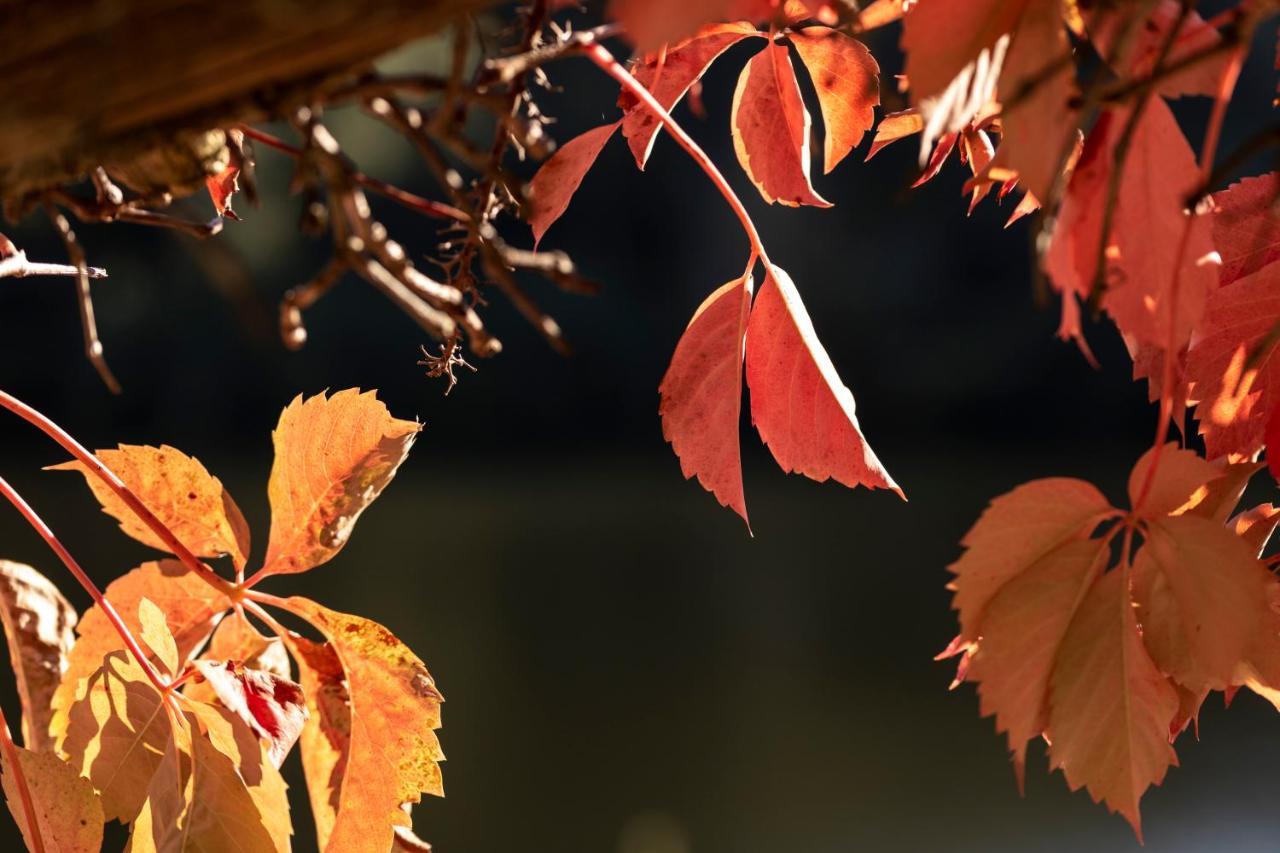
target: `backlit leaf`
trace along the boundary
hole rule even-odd
[[[702,302],[681,338],[659,389],[664,438],[670,441],[686,478],[697,476],[700,484],[747,521],[739,443],[744,347],[753,286],[749,276],[723,285]]]
[[[302,572],[328,561],[344,546],[360,514],[388,486],[422,426],[416,422],[393,418],[374,393],[348,389],[327,397],[322,394],[304,400],[300,395],[284,410],[273,436],[275,455],[268,490],[272,511],[270,535],[263,575]]]
[[[22,740],[28,749],[38,752],[50,750],[54,742],[48,731],[52,716],[51,699],[62,680],[75,638],[73,629],[77,620],[76,612],[53,584],[31,566],[0,559],[0,613],[17,690],[22,707]]]
[[[162,665],[166,673],[171,677],[177,674],[179,666],[178,650],[176,642],[166,623],[165,613],[149,599],[144,597],[139,601],[138,620],[140,627],[139,638],[150,650]]]
[[[859,41],[841,32],[823,27],[806,27],[792,34],[791,39],[814,84],[825,125],[824,173],[829,173],[857,145],[874,122],[874,109],[879,103],[879,66],[865,46]]]
[[[194,665],[212,687],[222,705],[237,716],[259,737],[267,741],[270,762],[278,768],[298,738],[307,716],[302,689],[298,684],[269,673],[249,668],[238,662],[197,659]]]
[[[585,132],[561,146],[540,168],[529,185],[527,220],[532,229],[536,247],[552,224],[564,213],[586,174],[595,162],[601,151],[621,122],[614,122]]]
[[[219,480],[207,471],[199,461],[169,446],[160,447],[121,445],[116,449],[99,450],[96,454],[192,553],[204,558],[229,554],[237,567],[242,567],[247,559],[250,543],[248,527],[239,509]],[[117,495],[78,461],[70,461],[51,468],[80,472],[107,514],[116,519],[125,533],[150,547],[166,552],[170,549],[127,508]]]
[[[16,752],[33,806],[40,837],[46,853],[98,853],[102,846],[104,821],[101,801],[89,780],[81,776],[68,764],[50,752],[38,752],[19,747]],[[0,752],[0,779],[10,812],[18,826],[29,850],[36,849],[17,783],[6,755]]]

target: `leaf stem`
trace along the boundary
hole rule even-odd
[[[92,473],[105,483],[146,526],[159,537],[165,545],[187,568],[215,589],[233,599],[239,594],[235,585],[220,576],[205,564],[180,542],[170,529],[151,512],[123,481],[92,453],[46,416],[6,392],[0,390],[0,408],[7,409],[37,427],[66,450]]]
[[[750,241],[752,250],[768,267],[771,263],[758,231],[741,201],[711,159],[657,100],[647,88],[640,83],[613,56],[605,47],[598,43],[590,43],[582,49],[593,62],[650,110],[706,174],[722,195],[740,221]]]
[[[37,817],[34,802],[20,760],[20,756],[14,742],[2,708],[0,708],[0,747],[3,751],[19,793],[29,830],[29,839],[33,846],[33,853],[44,853],[45,847]]]
[[[18,511],[47,543],[101,610],[153,685],[162,693],[168,692],[168,685],[155,668],[128,627],[102,591],[87,575],[66,548],[43,520],[25,500],[4,478],[0,477],[0,492]]]

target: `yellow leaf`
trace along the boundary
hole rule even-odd
[[[419,801],[422,793],[443,794],[439,764],[444,757],[434,732],[440,725],[441,697],[421,660],[382,625],[365,619],[332,611],[302,597],[288,598],[287,609],[309,621],[327,637],[345,674],[350,700],[350,734],[341,781],[336,818],[325,849],[332,851],[375,851],[385,853],[393,841],[393,827],[411,824],[401,806]]]
[[[173,676],[177,674],[179,665],[177,645],[173,635],[169,630],[164,612],[150,599],[144,597],[139,600],[138,620],[141,627],[140,638],[164,667],[168,675]]]
[[[394,419],[373,393],[349,389],[330,396],[298,397],[283,411],[273,437],[275,456],[268,489],[272,513],[271,531],[262,575],[303,572],[331,559],[345,544],[360,513],[384,490],[407,454],[421,426],[416,422]]]
[[[81,682],[74,704],[69,708],[69,725],[58,745],[59,750],[80,773],[88,777],[101,795],[105,818],[130,822],[139,813],[147,796],[147,789],[174,735],[163,697],[148,680],[138,664],[125,652],[115,651],[108,654],[97,671]]]
[[[331,643],[314,643],[302,637],[293,637],[291,644],[299,665],[300,678],[308,704],[309,715],[300,738],[300,748],[319,849],[326,849],[336,818],[351,736],[351,719],[350,698],[346,686],[346,675]]]
[[[18,748],[18,758],[32,802],[40,836],[46,853],[98,853],[102,845],[104,820],[102,805],[89,780],[82,777],[69,765],[51,753]],[[0,780],[11,812],[20,829],[29,849],[35,849],[30,828],[15,778],[6,755],[0,754],[3,770]]]
[[[62,679],[75,638],[73,630],[77,620],[76,612],[52,583],[29,565],[0,560],[0,615],[23,711],[22,724],[23,742],[30,749],[40,753],[51,749],[54,741],[49,733],[52,697]]]
[[[97,451],[97,455],[141,500],[195,555],[202,557],[231,556],[237,567],[243,567],[249,551],[249,530],[240,510],[219,480],[207,471],[199,461],[172,447],[120,445],[118,449]],[[151,547],[167,552],[169,548],[133,514],[110,488],[77,460],[53,466],[51,470],[68,470],[81,472],[105,512],[117,520],[126,534]]]
[[[226,598],[174,559],[144,564],[113,581],[106,589],[106,595],[131,631],[138,632],[141,627],[136,617],[142,597],[148,598],[164,612],[166,623],[176,642],[180,665],[208,638],[219,616],[231,606]],[[94,606],[86,612],[77,627],[78,638],[70,654],[67,671],[53,698],[54,714],[50,729],[56,739],[66,732],[67,708],[76,695],[79,681],[98,669],[107,653],[124,647],[119,635],[98,607]]]

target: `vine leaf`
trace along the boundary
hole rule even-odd
[[[70,709],[68,730],[59,742],[59,750],[81,774],[88,777],[101,797],[105,819],[130,822],[139,814],[148,795],[148,787],[175,735],[161,695],[150,683],[137,663],[123,651],[113,651],[106,655],[97,671],[80,683],[75,702]]]
[[[234,612],[219,622],[202,654],[205,658],[223,661],[234,661],[249,667],[290,681],[292,676],[288,652],[283,643],[278,637],[265,637],[241,615]],[[219,702],[218,696],[209,681],[194,678],[185,685],[183,691],[187,697],[208,703]]]
[[[879,66],[866,47],[857,39],[832,29],[810,26],[797,31],[789,37],[814,84],[825,126],[824,173],[828,174],[857,146],[874,122],[874,108],[879,105]]]
[[[339,807],[343,779],[345,775],[351,740],[351,707],[342,664],[330,643],[316,643],[299,636],[291,638],[290,644],[299,665],[300,676],[309,712],[300,740],[300,750],[317,837],[318,848],[327,849]]]
[[[0,615],[22,710],[22,733],[24,746],[35,752],[48,752],[55,744],[48,730],[52,717],[51,700],[62,679],[75,638],[76,612],[52,583],[31,566],[0,559]]]
[[[150,599],[164,612],[166,628],[175,638],[180,663],[185,661],[209,636],[219,617],[231,606],[226,598],[174,559],[143,564],[107,585],[106,594],[130,631],[137,632],[141,629],[137,616],[142,598]],[[76,628],[78,638],[69,655],[67,669],[52,701],[54,712],[51,729],[55,739],[66,734],[68,722],[68,710],[77,695],[83,680],[102,666],[104,655],[123,648],[123,641],[97,605],[86,611]]]
[[[1124,51],[1115,61],[1129,78],[1140,79],[1151,75],[1172,27],[1182,13],[1178,0],[1158,0],[1146,21],[1134,23]],[[1153,91],[1166,98],[1175,98],[1185,95],[1215,96],[1227,61],[1226,51],[1215,55],[1203,56],[1180,70],[1163,76],[1154,84]],[[1164,63],[1165,67],[1171,67],[1203,53],[1221,42],[1221,35],[1195,11],[1191,9],[1171,46]],[[1101,56],[1110,56],[1117,35],[1125,25],[1123,16],[1107,14],[1099,9],[1088,14],[1087,23],[1091,38]]]
[[[1280,223],[1273,213],[1273,207],[1280,194],[1280,173],[1273,172],[1265,175],[1246,178],[1233,184],[1223,191],[1213,195],[1215,205],[1213,239],[1222,258],[1220,284],[1225,286],[1257,271],[1280,258]]]
[[[667,111],[672,110],[719,56],[734,45],[748,38],[763,38],[764,34],[747,22],[707,25],[688,38],[667,48],[664,60],[657,54],[646,55],[632,70],[633,75]],[[644,169],[661,126],[661,121],[654,113],[624,89],[620,95],[618,105],[624,112],[622,132],[640,169]]]
[[[287,609],[311,623],[326,636],[344,672],[350,703],[350,736],[342,766],[338,805],[326,847],[333,850],[391,848],[394,826],[408,826],[410,822],[402,804],[418,802],[422,793],[442,794],[439,762],[444,759],[434,732],[440,726],[441,697],[421,660],[381,625],[362,618],[330,610],[302,597],[288,598]],[[308,780],[313,802],[317,799],[316,782],[323,782],[319,798],[326,801],[333,778],[318,780],[308,769]],[[324,762],[334,760],[331,744],[325,746]],[[309,738],[303,740],[304,750],[316,740]],[[316,681],[304,674],[304,681]]]
[[[348,389],[327,397],[322,394],[304,400],[299,394],[282,413],[273,437],[275,456],[268,487],[272,516],[267,553],[261,575],[304,572],[331,559],[344,546],[360,514],[388,486],[421,428],[420,423],[393,418],[374,393]]]
[[[95,453],[195,555],[208,558],[229,554],[238,569],[245,565],[250,547],[249,530],[241,511],[219,480],[207,471],[199,461],[170,446],[153,447],[121,444],[117,449],[100,450]],[[157,550],[168,552],[168,548],[151,529],[142,523],[117,495],[79,461],[70,461],[48,469],[80,472],[106,513],[116,519],[127,535]]]
[[[275,767],[279,768],[299,736],[308,714],[301,686],[289,680],[270,673],[248,668],[238,661],[198,659],[193,664],[212,688],[222,706],[235,714],[259,737],[269,743],[268,756]]]
[[[942,94],[959,74],[985,50],[990,50],[1004,36],[1014,31],[1023,12],[1030,3],[1046,0],[983,0],[962,4],[955,3],[950,0],[918,0],[905,16],[900,47],[906,55],[906,72],[914,103],[919,104],[925,99]]]
[[[1048,721],[1050,768],[1063,770],[1072,791],[1084,786],[1096,802],[1104,802],[1110,810],[1124,815],[1141,839],[1139,800],[1147,788],[1161,783],[1169,767],[1178,761],[1169,740],[1169,727],[1180,706],[1177,693],[1151,660],[1139,632],[1123,571],[1106,572],[1094,583],[1072,619],[1057,654],[1050,684],[1050,710]]]
[[[1207,457],[1249,458],[1266,443],[1268,427],[1280,407],[1280,364],[1273,341],[1267,339],[1280,319],[1280,264],[1272,263],[1210,293],[1203,318],[1187,356],[1187,377],[1192,384],[1200,435],[1204,437]]]
[[[753,284],[749,275],[720,286],[699,306],[680,340],[659,389],[661,400],[659,408],[665,438],[671,443],[686,478],[697,476],[702,486],[713,493],[722,505],[730,507],[749,523],[744,496],[739,440],[744,348]]]
[[[902,493],[865,440],[855,414],[855,404],[851,391],[843,384],[813,328],[812,323],[788,274],[777,266],[770,266],[764,285],[755,300],[748,323],[745,362],[752,422],[783,471],[799,473],[820,482],[830,478],[850,487],[863,485]]]
[[[50,752],[35,751],[19,747],[16,754],[32,800],[39,833],[46,851],[61,853],[98,853],[102,847],[104,822],[102,804],[90,781],[82,777],[68,764]],[[9,809],[22,834],[28,849],[36,849],[30,827],[7,755],[0,753],[0,778]]]
[[[139,636],[163,667],[164,671],[172,678],[178,673],[180,664],[177,644],[167,625],[165,613],[150,599],[141,597],[138,607],[138,623],[141,629]]]
[[[731,125],[735,151],[741,165],[766,201],[791,206],[807,205],[826,208],[832,206],[814,191],[809,178],[810,117],[804,105],[786,46],[772,42],[747,63],[739,78],[732,104]]]
[[[527,219],[533,232],[535,249],[548,229],[560,218],[606,143],[622,122],[618,121],[586,131],[560,147],[539,169],[529,186]]]

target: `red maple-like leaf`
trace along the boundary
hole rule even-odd
[[[1280,220],[1275,206],[1280,198],[1280,173],[1274,172],[1264,175],[1246,178],[1214,195],[1213,238],[1222,260],[1220,283],[1224,286],[1254,272],[1280,258]]]
[[[541,167],[531,182],[529,190],[529,209],[527,219],[533,231],[536,247],[549,228],[566,210],[574,194],[606,143],[621,122],[615,122],[585,132],[562,146]]]
[[[308,715],[305,698],[301,686],[289,680],[268,672],[247,668],[239,661],[217,661],[200,659],[194,662],[201,675],[206,679],[224,706],[238,716],[261,738],[268,742],[268,755],[278,769],[298,738]]]

